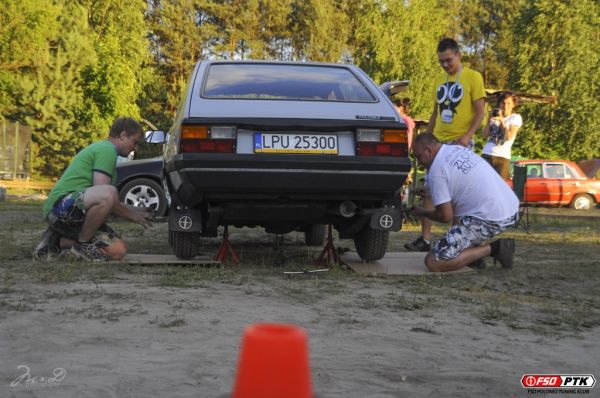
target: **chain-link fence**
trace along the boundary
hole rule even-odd
[[[0,122],[0,179],[29,179],[31,175],[31,127],[14,123]]]

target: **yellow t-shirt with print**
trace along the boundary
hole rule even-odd
[[[483,79],[480,73],[464,66],[457,74],[449,76],[444,72],[436,76],[434,87],[434,99],[437,103],[438,107],[436,118],[435,127],[433,133],[440,141],[444,142],[456,140],[466,133],[475,115],[475,108],[473,102],[486,96],[484,88]],[[458,77],[458,85],[456,82]]]

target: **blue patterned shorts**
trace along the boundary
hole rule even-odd
[[[69,194],[68,194],[56,202],[51,211],[51,215],[56,219],[66,224],[75,225],[84,223],[83,222],[85,218],[84,192],[74,192]]]
[[[507,229],[516,225],[518,220],[518,212],[512,216],[502,221],[488,221],[469,216],[463,217],[444,234],[440,240],[434,242],[431,250],[437,260],[449,260],[456,257],[467,248],[477,246],[506,230]]]

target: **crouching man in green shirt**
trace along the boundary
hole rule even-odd
[[[51,191],[44,205],[44,216],[49,225],[40,242],[35,248],[34,260],[48,260],[63,249],[69,249],[78,257],[92,261],[107,261],[111,259],[102,248],[108,245],[95,237],[96,233],[105,223],[109,216],[113,214],[145,227],[149,227],[151,214],[144,208],[129,207],[119,202],[117,190],[114,185],[116,178],[115,164],[118,156],[127,156],[143,139],[143,130],[139,123],[131,118],[120,117],[113,122],[107,139],[92,144],[80,151],[75,157]]]

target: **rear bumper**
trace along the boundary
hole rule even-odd
[[[172,188],[183,201],[189,205],[201,196],[207,199],[279,198],[296,199],[325,199],[376,200],[388,197],[401,187],[411,168],[409,158],[340,156],[286,155],[203,154],[179,154],[166,164],[166,171]]]

